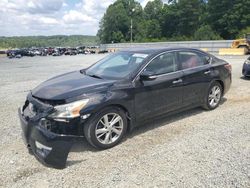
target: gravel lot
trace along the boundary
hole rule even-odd
[[[68,158],[67,166],[63,171],[45,167],[36,160],[33,156],[29,155],[21,137],[21,130],[17,114],[17,108],[23,104],[28,91],[43,81],[55,75],[85,67],[105,56],[103,55],[80,55],[69,57],[39,57],[15,59],[0,58],[0,127],[0,163],[1,167],[0,176],[0,187],[110,187],[232,187],[250,187],[250,80],[241,78],[241,68],[246,56],[230,57],[222,57],[233,65],[233,83],[230,90],[226,95],[221,106],[213,111],[205,111],[199,108],[168,117],[154,120],[130,133],[119,146],[103,151],[98,151],[89,146],[86,142],[74,145]]]

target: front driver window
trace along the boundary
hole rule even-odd
[[[177,70],[177,65],[175,61],[175,54],[171,52],[170,53],[166,53],[155,58],[145,69],[145,71],[151,72],[156,75],[169,73],[173,72]]]

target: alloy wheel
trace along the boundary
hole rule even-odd
[[[107,113],[109,114],[105,114],[98,122],[96,126],[95,133],[97,139],[100,143],[105,144],[111,144],[115,142],[121,135],[123,131],[123,123],[124,123],[122,118],[119,114],[115,113]]]
[[[216,85],[212,87],[210,91],[208,101],[209,101],[209,105],[212,107],[213,107],[217,106],[220,101],[221,97],[221,88],[217,85]]]

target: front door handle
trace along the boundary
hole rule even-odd
[[[176,80],[175,80],[171,83],[175,84],[182,83],[182,79],[178,79]]]
[[[205,71],[204,74],[206,75],[211,73],[211,71],[209,70],[207,71]]]

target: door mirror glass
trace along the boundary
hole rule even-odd
[[[212,61],[212,57],[206,56],[205,59],[205,64],[210,64]]]
[[[156,79],[157,76],[152,72],[150,71],[145,71],[141,73],[140,78],[142,80],[152,80]]]

